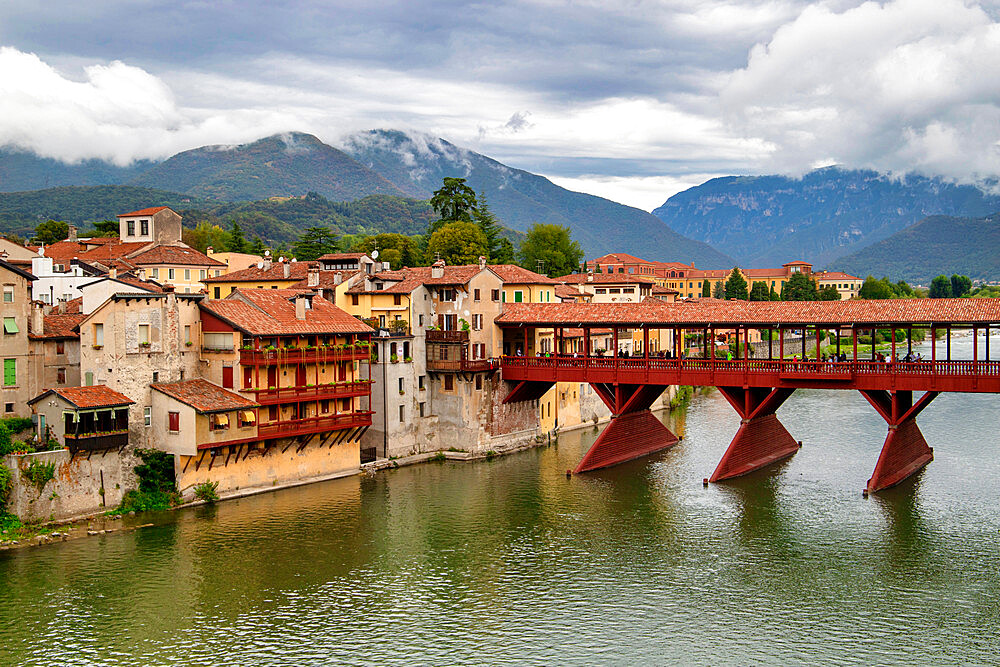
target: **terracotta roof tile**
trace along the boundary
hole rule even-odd
[[[201,378],[170,383],[161,383],[151,384],[150,387],[187,405],[192,407],[199,413],[221,412],[258,407],[258,403]]]
[[[322,255],[317,259],[322,260],[327,260],[332,261],[350,259],[354,259],[356,260],[366,256],[366,253],[330,253]]]
[[[29,401],[29,404],[39,401],[50,393],[54,393],[60,396],[78,408],[114,407],[133,404],[134,400],[103,385],[95,385],[93,386],[65,387],[49,389]]]
[[[151,216],[158,212],[170,208],[166,206],[160,206],[158,207],[152,207],[117,215],[118,218],[142,216]]]
[[[334,289],[359,273],[361,271],[337,270],[322,270],[318,271],[319,283],[311,288],[308,284],[308,277],[290,286],[289,289]],[[336,284],[336,274],[341,274],[341,282]]]
[[[651,277],[641,276],[633,274],[621,273],[584,273],[572,274],[556,278],[557,281],[572,284],[584,283],[589,284],[619,284],[624,283],[633,284],[652,285],[656,283]],[[592,281],[587,278],[592,275],[593,277]]]
[[[167,264],[218,267],[226,267],[225,263],[217,261],[194,249],[184,245],[155,245],[150,248],[127,258],[136,265],[150,265]]]
[[[499,265],[489,265],[488,268],[498,275],[502,279],[504,283],[517,284],[558,284],[559,281],[549,277],[512,264],[501,264]]]
[[[252,335],[262,336],[312,334],[372,333],[372,329],[359,320],[323,298],[317,297],[312,298],[312,308],[306,311],[306,319],[300,320],[295,317],[294,296],[309,292],[304,290],[284,289],[245,289],[241,288],[225,299],[202,301],[200,305],[203,309],[229,323],[235,327]]]
[[[203,282],[209,283],[214,282],[260,282],[293,280],[297,281],[306,279],[310,267],[319,266],[316,261],[300,261],[283,263],[273,262],[269,269],[259,268],[255,265],[244,269],[219,276],[208,277]],[[284,274],[285,265],[290,270],[287,279]]]
[[[922,299],[791,302],[758,302],[711,300],[670,303],[652,299],[637,303],[591,304],[581,303],[539,304],[505,304],[502,314],[495,320],[496,324],[509,326],[524,323],[539,325],[631,325],[645,323],[667,326],[689,326],[746,324],[767,326],[771,325],[824,324],[850,326],[864,326],[890,324],[1000,323],[1000,299],[972,299]]]
[[[80,324],[87,316],[79,313],[70,314],[58,313],[54,312],[44,316],[43,320],[44,324],[44,330],[42,334],[32,334],[30,338],[37,339],[75,339],[79,338],[79,333],[74,331],[74,327]]]

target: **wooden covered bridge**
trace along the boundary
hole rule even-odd
[[[505,403],[538,399],[557,382],[589,383],[613,413],[611,421],[578,465],[576,473],[606,467],[669,447],[679,440],[648,409],[669,385],[716,386],[742,417],[742,424],[710,479],[714,481],[740,476],[795,454],[800,445],[778,420],[775,412],[797,388],[857,389],[888,423],[888,433],[867,489],[873,492],[899,483],[931,461],[934,455],[916,424],[916,417],[942,392],[1000,392],[1000,361],[990,361],[989,332],[1000,324],[1000,299],[870,300],[815,302],[746,302],[707,300],[672,304],[652,299],[638,303],[602,304],[507,304],[496,323],[503,331],[505,355],[500,362],[503,379],[512,384]],[[972,358],[953,359],[951,340],[955,330],[973,332]],[[879,331],[896,331],[884,360],[865,344]],[[912,339],[930,337],[931,354],[912,362]],[[820,355],[820,339],[835,338],[826,360]],[[785,345],[789,332],[797,335],[797,345]],[[816,337],[811,357],[805,342]],[[737,354],[725,353],[735,338]],[[767,339],[766,347],[750,342]]]

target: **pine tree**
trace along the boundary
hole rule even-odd
[[[748,286],[738,267],[734,267],[731,272],[725,284],[725,298],[728,300],[748,300]]]
[[[770,299],[769,291],[766,282],[762,281],[754,281],[749,294],[749,301],[766,301]]]
[[[239,224],[234,220],[232,224],[228,246],[227,250],[231,252],[244,253],[246,250],[246,243],[243,231]]]
[[[707,280],[703,280],[702,297],[707,298],[711,296],[711,283]]]
[[[712,287],[712,296],[713,298],[722,300],[726,298],[726,294],[725,287],[721,280],[714,283]]]

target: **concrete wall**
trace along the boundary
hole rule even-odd
[[[7,510],[25,521],[62,519],[101,511],[118,505],[125,490],[132,487],[125,480],[125,471],[131,472],[131,468],[114,452],[102,455],[94,454],[89,460],[83,455],[71,460],[69,450],[59,450],[25,455],[11,455],[4,457],[3,462],[13,473],[13,488],[7,502]],[[23,474],[32,461],[55,464],[55,477],[39,491]],[[100,494],[103,474],[104,495],[103,502]]]
[[[206,481],[219,482],[218,493],[223,494],[242,489],[271,486],[296,481],[356,471],[360,465],[360,453],[358,441],[353,440],[330,447],[311,444],[299,453],[294,446],[282,453],[281,449],[284,445],[273,447],[265,454],[263,449],[252,449],[246,457],[233,455],[226,466],[225,461],[226,452],[220,452],[209,471],[210,453],[202,452],[202,464],[195,470],[196,459],[178,455],[174,457],[177,486],[186,499],[193,497],[193,486]]]
[[[0,327],[0,371],[2,371],[3,360],[14,359],[16,366],[16,384],[10,386],[3,384],[0,375],[0,416],[30,416],[30,410],[25,403],[37,394],[41,366],[30,356],[31,346],[28,336],[31,330],[32,309],[31,302],[31,282],[21,275],[0,266],[0,291],[4,287],[13,287],[13,302],[5,303],[0,298],[0,325],[5,317],[13,317],[18,330],[17,334],[6,334]]]

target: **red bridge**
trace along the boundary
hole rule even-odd
[[[538,399],[557,382],[589,383],[612,412],[611,421],[575,469],[581,472],[607,467],[669,447],[679,440],[648,409],[669,385],[716,386],[741,416],[742,424],[710,479],[714,481],[737,477],[793,455],[800,446],[774,414],[797,388],[857,389],[886,421],[889,430],[867,489],[872,492],[897,484],[930,462],[934,455],[916,424],[916,417],[941,392],[1000,392],[1000,361],[989,361],[989,333],[1000,321],[1000,299],[963,299],[809,302],[744,302],[708,300],[688,303],[667,303],[650,298],[640,303],[588,304],[507,304],[496,322],[503,330],[505,355],[501,361],[502,378],[513,385],[505,403]],[[951,358],[951,333],[958,328],[973,332],[973,358],[960,360]],[[864,356],[858,353],[878,330],[891,340],[888,360],[878,360],[874,344]],[[913,338],[930,336],[931,356],[915,361],[896,360],[911,353]],[[821,338],[835,337],[828,361],[817,359]],[[735,339],[739,357],[722,358]],[[785,344],[788,333],[798,334],[794,345]],[[811,356],[805,341],[817,341]],[[979,344],[980,333],[986,333],[984,345]]]

